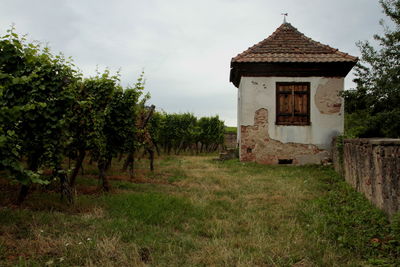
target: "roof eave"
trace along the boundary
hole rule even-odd
[[[239,62],[231,61],[230,77],[229,80],[237,87],[239,87],[241,77],[318,77],[346,77],[357,62],[358,58],[356,61],[335,62]]]

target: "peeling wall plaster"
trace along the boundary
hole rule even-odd
[[[293,144],[300,145],[306,145],[305,147],[295,146],[304,152],[297,153],[296,160],[299,165],[304,162],[320,160],[320,156],[315,156],[314,150],[329,150],[332,138],[343,132],[344,124],[344,108],[343,101],[338,94],[344,89],[344,78],[308,77],[242,77],[240,83],[238,93],[238,139],[241,150],[241,159],[251,161],[276,163],[278,159],[279,155],[286,157],[285,151],[293,151]],[[276,82],[310,82],[310,117],[311,125],[307,126],[284,126],[275,124],[276,114]],[[264,149],[268,140],[281,143],[278,150],[270,151],[268,147]],[[260,123],[260,112],[265,112],[266,119],[264,123]],[[256,155],[248,155],[243,152],[250,150]],[[269,160],[266,155],[271,152],[272,157]],[[254,132],[256,127],[264,130]],[[289,144],[292,148],[288,150],[285,144]],[[308,144],[314,147],[311,149],[307,148]],[[259,152],[262,156],[257,156]],[[315,158],[310,159],[310,155]]]
[[[268,133],[268,109],[261,108],[255,112],[254,119],[254,125],[250,126],[241,126],[240,155],[240,159],[243,161],[251,161],[266,164],[278,164],[280,160],[292,160],[294,164],[302,164],[319,163],[327,159],[329,156],[329,152],[319,149],[316,145],[311,145],[292,143],[283,143],[277,140],[271,139]]]
[[[315,104],[318,109],[322,114],[326,114],[339,113],[341,109],[342,103],[342,98],[338,95],[341,91],[341,87],[342,81],[339,79],[328,79],[325,84],[320,84],[317,88],[315,96]]]

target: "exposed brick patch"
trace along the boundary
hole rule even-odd
[[[330,114],[339,113],[342,105],[342,99],[339,95],[340,91],[339,89],[342,88],[342,79],[330,79],[326,84],[318,86],[315,96],[315,104],[319,111],[323,114]]]
[[[254,126],[241,126],[241,138],[240,157],[241,161],[247,161],[256,162],[264,164],[278,164],[279,159],[293,159],[293,164],[314,163],[320,163],[320,159],[319,155],[324,156],[326,155],[326,151],[320,150],[315,145],[311,145],[294,143],[284,143],[270,138],[268,131],[268,109],[261,108],[255,112],[254,122]]]

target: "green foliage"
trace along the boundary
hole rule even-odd
[[[122,96],[121,103],[118,107],[119,111],[120,124],[119,125],[119,132],[122,136],[121,142],[122,148],[121,152],[130,152],[135,148],[137,140],[136,138],[137,130],[136,126],[138,115],[143,104],[138,105],[140,97],[144,88],[144,86],[141,82],[143,74],[138,78],[138,81],[134,87],[129,87],[125,89]],[[143,98],[141,103],[145,103],[145,98]]]
[[[149,128],[148,126],[149,133],[153,140],[156,144],[160,144],[162,143],[164,139],[163,135],[162,130],[164,126],[165,117],[165,113],[158,112],[154,112],[149,122]]]
[[[223,121],[220,120],[218,116],[210,117],[204,117],[197,119],[194,115],[189,113],[177,114],[171,114],[156,112],[155,113],[150,121],[150,127],[149,131],[155,143],[161,145],[168,154],[173,150],[177,154],[185,150],[196,150],[196,152],[211,152],[216,150],[218,146],[223,144],[225,127]]]
[[[350,114],[346,119],[350,119],[346,126],[350,134],[359,137],[400,137],[400,47],[400,0],[380,0],[384,12],[395,25],[394,31],[385,26],[383,36],[375,35],[374,38],[378,42],[380,46],[379,50],[375,50],[369,42],[359,42],[358,45],[361,51],[361,58],[360,62],[356,67],[356,77],[355,81],[357,85],[357,89],[344,92],[345,104],[346,112]]]
[[[76,141],[74,146],[72,146],[71,151],[76,154],[80,151],[90,150],[93,157],[98,162],[100,177],[103,181],[104,190],[108,190],[105,172],[111,162],[112,158],[116,156],[120,153],[131,152],[138,146],[136,123],[137,123],[139,108],[144,102],[139,105],[139,99],[142,94],[143,86],[142,82],[143,76],[142,73],[134,87],[129,87],[124,90],[120,84],[118,75],[111,75],[108,71],[91,78],[85,79],[83,83],[83,95],[77,109],[82,111],[77,113],[74,120]],[[82,136],[82,129],[85,129],[86,135]]]
[[[234,127],[230,126],[232,127],[226,126],[225,128],[225,132],[228,133],[237,133],[237,127]]]
[[[394,237],[393,239],[389,240],[389,243],[394,250],[394,253],[392,254],[399,255],[400,255],[400,212],[397,212],[394,216],[393,214],[391,225],[391,236]]]
[[[223,121],[219,120],[219,119],[218,115],[214,117],[206,117],[200,118],[199,123],[198,123],[201,130],[200,132],[199,141],[204,145],[205,145],[208,151],[211,147],[211,151],[216,149],[218,145],[223,144],[224,140],[224,131],[225,127]]]
[[[0,37],[0,49],[1,53],[0,62],[0,169],[8,170],[10,178],[24,185],[28,185],[32,183],[47,184],[56,177],[60,178],[62,188],[65,189],[67,171],[62,169],[62,164],[66,155],[72,158],[77,158],[77,167],[74,171],[75,178],[87,151],[91,152],[92,157],[97,160],[103,175],[113,156],[123,152],[132,151],[137,144],[136,131],[137,114],[139,109],[150,96],[145,96],[140,99],[144,87],[143,72],[134,86],[123,89],[119,82],[119,75],[113,75],[107,70],[103,73],[99,73],[94,77],[83,79],[79,73],[74,69],[74,65],[62,55],[52,55],[49,49],[38,44],[29,43],[15,33],[14,29],[10,29],[5,36]],[[41,175],[42,169],[50,169],[53,174],[50,178]]]
[[[61,163],[63,150],[67,140],[66,129],[66,122],[69,115],[73,101],[77,75],[71,62],[67,61],[62,55],[53,56],[47,48],[43,48],[39,45],[29,44],[15,33],[14,29],[10,29],[5,36],[0,37],[0,50],[2,54],[0,61],[0,140],[1,166],[11,172],[11,177],[23,184],[36,183],[48,183],[40,177],[38,169],[45,166],[56,170]],[[23,166],[19,160],[23,157],[27,159],[28,169]]]
[[[108,155],[112,156],[118,147],[118,144],[114,149],[113,144],[120,142],[120,136],[114,136],[116,131],[114,122],[111,118],[118,112],[118,105],[121,104],[121,99],[123,94],[122,89],[118,84],[119,80],[119,76],[111,76],[109,72],[107,71],[102,74],[85,80],[85,89],[93,96],[92,109],[90,114],[89,112],[91,127],[91,133],[90,146],[92,153],[97,160],[106,160]],[[117,122],[120,118],[116,118]]]
[[[345,133],[346,137],[351,138],[356,138],[358,137],[369,136],[366,134],[369,130],[370,125],[369,124],[365,124],[365,121],[369,121],[371,120],[371,116],[369,114],[367,110],[359,110],[352,113],[346,113],[345,116],[345,124],[344,122]]]
[[[197,121],[196,117],[192,114],[188,113],[182,114],[163,114],[163,120],[160,125],[161,129],[160,142],[169,153],[173,148],[177,154],[183,147],[187,147],[194,143],[195,139],[198,134],[198,128],[196,127]]]

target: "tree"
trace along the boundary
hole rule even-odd
[[[394,29],[391,29],[381,21],[384,31],[383,35],[374,35],[374,39],[379,43],[379,49],[375,49],[368,41],[360,42],[357,44],[361,52],[361,61],[355,66],[356,74],[356,89],[344,92],[346,114],[346,130],[348,135],[356,137],[391,137],[395,138],[400,137],[400,0],[379,0],[385,14],[394,24]]]
[[[89,148],[93,157],[97,161],[99,172],[99,179],[102,181],[103,189],[108,192],[110,188],[106,174],[106,171],[111,161],[113,153],[113,148],[109,147],[111,142],[110,137],[114,132],[107,124],[109,120],[110,115],[113,111],[111,106],[122,93],[122,89],[119,85],[119,76],[115,75],[111,76],[108,70],[102,74],[89,78],[84,81],[85,87],[90,100],[89,127],[89,134],[86,136]]]
[[[217,150],[218,146],[223,144],[224,140],[224,131],[225,129],[224,122],[220,120],[218,115],[213,117],[204,117],[200,118],[198,122],[200,129],[199,139],[201,143],[201,153],[204,148],[206,152],[212,152]]]
[[[120,153],[127,153],[128,155],[125,162],[123,167],[123,171],[125,171],[129,168],[130,179],[133,177],[134,159],[135,151],[139,148],[141,144],[140,136],[144,126],[141,122],[140,118],[146,102],[149,99],[150,95],[146,94],[140,99],[143,93],[145,82],[144,75],[143,71],[137,80],[137,81],[133,87],[128,87],[124,92],[122,105],[119,108],[120,111],[119,116],[124,123],[120,124],[123,125],[119,131],[124,133],[124,141],[121,148]]]
[[[97,161],[99,173],[99,178],[102,182],[104,191],[110,191],[110,186],[106,174],[107,169],[110,167],[112,159],[120,153],[133,153],[137,144],[137,132],[136,125],[140,104],[138,103],[144,87],[143,82],[143,72],[134,87],[129,87],[124,90],[120,84],[118,75],[111,76],[107,70],[101,75],[85,80],[85,88],[92,97],[89,124],[88,146],[95,160]],[[148,97],[147,95],[140,100],[145,102]]]
[[[5,36],[0,36],[0,168],[9,172],[8,177],[21,184],[21,188],[18,202],[21,203],[27,195],[30,184],[48,184],[59,179],[61,195],[66,196],[69,201],[73,200],[70,188],[74,186],[78,171],[82,166],[86,153],[90,153],[93,159],[97,161],[99,176],[103,183],[103,189],[108,192],[109,186],[106,172],[116,154],[131,153],[139,146],[137,125],[140,112],[149,96],[148,94],[142,97],[144,85],[143,72],[133,87],[124,88],[120,85],[119,74],[113,75],[107,70],[94,77],[83,79],[81,75],[74,69],[74,65],[61,54],[56,56],[52,55],[48,48],[28,42],[14,33],[14,29],[10,29]],[[68,182],[67,172],[63,167],[65,156],[77,160]],[[45,171],[52,170],[52,176],[41,174]]]
[[[53,178],[60,178],[62,189],[67,187],[66,178],[66,173],[61,167],[65,145],[67,141],[67,119],[70,115],[70,107],[72,106],[77,76],[72,64],[61,55],[53,56],[48,49],[31,43],[27,43],[25,39],[18,36],[11,28],[6,35],[0,38],[0,151],[1,156],[0,165],[11,173],[10,177],[22,184],[19,199],[21,203],[28,192],[29,185],[33,183],[48,183],[45,178],[40,175],[40,168],[50,168],[53,172]],[[22,163],[21,158],[26,158],[27,167]]]

